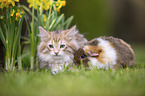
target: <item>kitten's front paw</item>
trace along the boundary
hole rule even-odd
[[[55,75],[58,73],[56,71],[52,71],[52,74]]]
[[[57,69],[51,69],[52,74],[55,75],[61,72],[63,72],[63,70]]]

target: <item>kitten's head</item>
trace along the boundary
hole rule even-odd
[[[47,31],[40,26],[39,27],[40,33],[41,34],[37,35],[41,37],[41,42],[38,48],[38,52],[39,50],[41,53],[48,54],[54,57],[55,58],[61,58],[63,55],[72,53],[71,52],[75,50],[75,44],[74,46],[72,42],[75,37],[75,35],[79,32],[76,30],[76,26],[74,26],[71,28],[67,30],[61,30],[50,32]]]

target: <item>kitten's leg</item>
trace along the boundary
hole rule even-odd
[[[40,62],[39,67],[41,69],[49,69],[49,64],[46,62]]]

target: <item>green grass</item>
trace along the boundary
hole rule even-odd
[[[37,72],[39,71],[31,72],[24,71],[20,72],[16,72],[0,73],[0,96],[77,96],[93,96],[91,95],[98,96],[102,95],[117,96],[141,96],[145,95],[145,46],[140,47],[138,46],[133,46],[136,56],[136,64],[134,68],[130,68],[113,70],[101,70],[103,69],[97,70],[97,69],[89,71],[79,70],[76,72],[68,72],[60,73],[56,75],[53,75],[46,71],[45,71]]]

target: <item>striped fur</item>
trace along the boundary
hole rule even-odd
[[[76,29],[76,26],[73,26],[73,27],[67,30],[61,30],[50,32],[49,32],[45,30],[41,27],[39,27],[40,32],[39,36],[41,37],[41,41],[39,46],[38,47],[38,55],[40,63],[40,68],[49,68],[53,72],[63,71],[64,66],[66,67],[70,63],[72,64],[69,66],[72,66],[73,62],[74,55],[73,55],[75,51],[83,46],[87,41],[81,33],[80,35]],[[50,47],[54,46],[53,47],[53,48]]]

